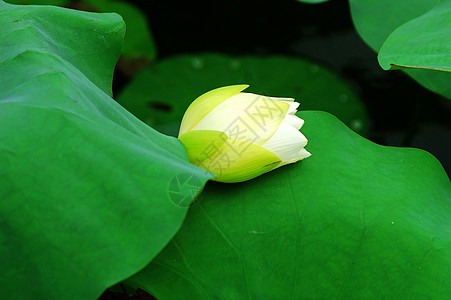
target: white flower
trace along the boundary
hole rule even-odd
[[[305,136],[299,131],[305,121],[295,115],[299,104],[291,98],[276,98],[241,92],[249,85],[236,85],[218,88],[201,95],[189,106],[183,118],[179,134],[179,138],[184,145],[190,162],[212,173],[216,176],[214,180],[224,182],[238,182],[248,180],[279,167],[301,160],[312,155],[304,149],[307,143]]]

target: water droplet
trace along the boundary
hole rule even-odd
[[[229,64],[230,68],[232,71],[236,71],[240,69],[241,65],[240,61],[235,59],[231,60]]]
[[[392,220],[391,224],[394,225],[394,222]]]
[[[194,69],[200,69],[204,67],[204,62],[199,58],[194,58],[191,60],[191,64]]]
[[[312,73],[318,73],[319,71],[319,66],[315,65],[311,65],[310,68],[309,68]]]
[[[348,102],[348,96],[346,94],[342,94],[338,97],[340,98],[338,99],[340,103],[344,103]]]
[[[363,124],[362,120],[358,119],[355,119],[350,122],[350,126],[353,130],[358,131],[362,129],[363,128]]]

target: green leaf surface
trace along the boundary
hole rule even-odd
[[[0,176],[0,299],[95,299],[108,287],[132,275],[142,268],[165,246],[180,227],[187,210],[187,205],[211,175],[188,163],[183,146],[177,139],[160,134],[140,121],[115,102],[108,94],[111,89],[111,75],[119,54],[124,30],[124,23],[118,14],[98,14],[47,6],[17,6],[0,2]]]
[[[383,44],[396,29],[402,25],[409,28],[409,24],[403,25],[431,11],[439,2],[439,0],[401,0],[397,1],[385,0],[376,1],[368,0],[349,0],[352,18],[357,31],[362,38],[374,51],[379,52]],[[433,70],[419,69],[403,69],[406,73],[425,87],[446,97],[451,99],[451,72],[446,72]],[[444,31],[449,30],[449,26],[444,22],[444,27],[436,29]],[[429,47],[425,43],[422,47]],[[443,47],[450,47],[444,43]],[[414,51],[412,48],[408,51]]]
[[[156,59],[157,49],[145,14],[144,14],[135,6],[125,1],[103,0],[82,0],[83,3],[88,5],[100,12],[114,12],[120,14],[123,18],[127,27],[122,50],[122,58],[130,59],[143,58],[150,60]]]
[[[432,9],[435,5],[439,3],[439,0],[400,0],[398,1],[384,0],[375,1],[371,0],[349,0],[352,18],[357,31],[362,38],[373,50],[378,51],[387,38],[396,28],[409,21],[420,16]]]
[[[380,50],[378,57],[380,65],[385,69],[396,67],[433,69],[444,71],[451,71],[451,0],[443,0],[429,12],[397,28],[387,39]]]
[[[217,54],[203,54],[181,55],[165,59],[149,67],[137,74],[127,87],[115,98],[118,102],[146,123],[164,133],[176,136],[184,113],[192,101],[205,92],[223,86],[237,84],[251,84],[244,92],[253,92],[259,94],[277,97],[290,97],[301,103],[300,109],[317,109],[327,111],[337,116],[349,126],[358,132],[364,134],[367,130],[369,123],[366,111],[362,103],[352,88],[335,74],[326,68],[310,61],[297,58],[278,56],[266,56],[260,57],[246,56],[236,57]]]
[[[418,149],[385,147],[372,143],[353,132],[334,117],[324,113],[307,111],[299,114],[306,122],[302,130],[309,139],[308,149],[312,156],[300,162],[280,168],[250,181],[239,184],[208,183],[196,206],[191,208],[181,229],[167,247],[143,270],[131,278],[127,283],[146,289],[159,300],[170,299],[446,299],[451,292],[451,183],[439,162],[427,152]]]

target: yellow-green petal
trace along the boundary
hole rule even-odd
[[[187,153],[188,158],[190,162],[196,164],[196,162],[202,161],[206,159],[215,154],[217,150],[221,148],[228,138],[226,134],[222,132],[218,131],[210,130],[199,130],[197,131],[193,131],[187,132],[181,135],[179,139],[184,146]]]
[[[280,158],[270,151],[259,145],[238,140],[233,140],[229,139],[219,148],[215,154],[204,160],[193,162],[196,165],[216,175],[216,176],[213,180],[221,182],[232,183],[245,181],[261,175],[278,167],[281,162]]]
[[[229,98],[239,93],[248,87],[249,85],[244,84],[240,85],[235,85],[223,87],[218,88],[205,93],[192,102],[185,113],[183,117],[179,133],[179,136],[189,131],[201,120],[217,106],[224,101]]]

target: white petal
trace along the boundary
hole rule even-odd
[[[286,161],[281,163],[278,167],[280,167],[288,164],[293,163],[308,157],[311,156],[311,152],[310,154],[305,148],[303,148],[295,155],[297,156],[293,157],[291,161]]]
[[[304,120],[294,115],[288,114],[287,114],[283,121],[289,124],[294,127],[294,128],[298,130],[303,126],[304,122]]]
[[[288,114],[294,115],[297,111],[298,106],[299,108],[300,103],[291,101],[282,101],[284,102],[290,105],[290,106],[287,113]]]
[[[297,159],[303,159],[308,157],[311,156],[311,152],[310,154],[304,147],[297,155]]]
[[[268,95],[268,99],[269,98],[280,101],[289,102],[293,102],[294,100],[294,98],[290,98],[278,97],[269,97]]]
[[[307,140],[303,134],[288,123],[282,122],[282,123],[275,133],[269,140],[265,142],[262,146],[271,151],[275,154],[282,159],[282,163],[285,162],[289,163],[298,160],[299,155],[300,151],[304,148],[307,143]]]

